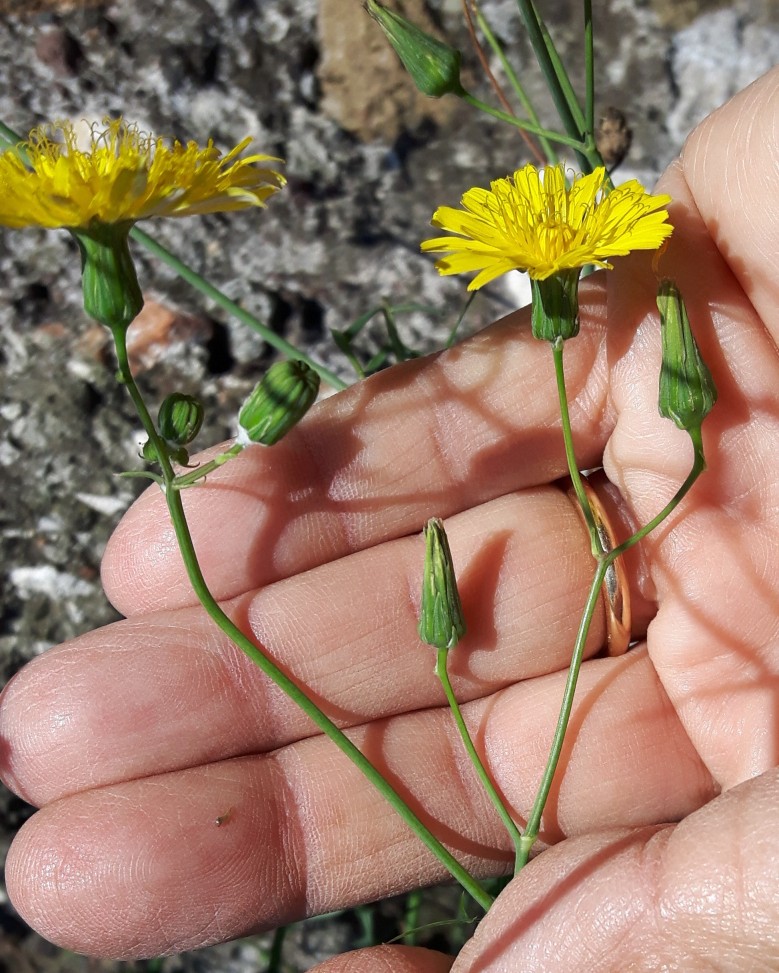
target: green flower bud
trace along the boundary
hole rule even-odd
[[[449,649],[455,646],[466,632],[466,628],[448,540],[441,520],[433,517],[424,527],[425,555],[420,615],[418,630],[421,641],[441,649]]]
[[[716,402],[717,392],[710,372],[702,357],[692,332],[684,301],[676,285],[671,280],[663,280],[658,288],[657,303],[661,317],[662,359],[659,388],[659,410],[661,415],[671,420],[682,430],[700,429],[703,420]]]
[[[187,466],[189,459],[189,451],[183,446],[173,446],[171,449],[165,442],[164,449],[169,459],[178,464],[183,466]],[[143,445],[141,451],[142,457],[149,463],[158,463],[159,459],[157,451],[152,441],[148,439]]]
[[[460,80],[461,53],[429,35],[402,16],[387,9],[375,0],[366,0],[366,9],[381,27],[418,89],[424,94],[431,97],[440,97],[448,93],[460,95],[465,93]]]
[[[138,314],[143,306],[143,299],[129,247],[128,236],[132,223],[107,224],[96,223],[87,228],[81,228],[71,231],[79,246],[82,260],[82,289],[85,312],[112,330],[125,330]]]
[[[558,338],[567,339],[577,336],[579,329],[578,285],[580,272],[579,268],[559,271],[544,279],[531,278],[531,290],[532,298],[531,317],[532,333],[536,338],[553,342]]]
[[[251,442],[271,446],[280,440],[304,415],[316,400],[320,382],[319,375],[309,366],[300,360],[287,360],[274,363],[243,404],[239,414],[239,431],[238,442],[245,443]]]
[[[195,439],[202,425],[205,410],[199,400],[192,396],[181,393],[171,393],[161,404],[158,415],[158,424],[161,435],[168,443],[179,446],[187,445]]]
[[[149,463],[155,463],[159,461],[158,454],[153,442],[150,440],[146,440],[141,449],[141,454],[144,460],[145,460]]]

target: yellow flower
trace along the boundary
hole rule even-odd
[[[604,194],[607,177],[602,166],[588,175],[575,175],[571,187],[567,188],[563,166],[549,166],[541,173],[529,164],[510,177],[492,181],[490,189],[472,188],[462,196],[463,210],[440,206],[433,216],[432,225],[459,236],[435,238],[422,243],[422,251],[449,253],[435,264],[442,275],[479,271],[467,288],[474,291],[512,269],[526,271],[532,279],[543,280],[556,273],[590,264],[610,268],[607,258],[624,255],[635,249],[656,249],[673,233],[664,208],[671,200],[667,195],[652,196],[634,179]]]
[[[0,155],[0,224],[15,228],[30,226],[77,229],[102,224],[129,223],[153,217],[191,215],[261,206],[285,181],[274,169],[258,167],[256,163],[280,161],[261,154],[238,158],[251,141],[248,137],[223,156],[210,140],[204,148],[191,141],[184,145],[147,134],[121,119],[104,119],[105,129],[92,125],[89,150],[80,151],[73,126],[65,120],[32,131],[27,142]]]

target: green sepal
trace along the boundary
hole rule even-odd
[[[319,375],[307,364],[299,360],[285,360],[273,364],[245,401],[239,413],[239,442],[251,442],[269,446],[275,444],[297,424],[316,400],[320,382]]]
[[[535,338],[552,342],[559,338],[566,340],[579,334],[579,307],[578,298],[579,268],[558,272],[544,279],[531,278],[531,292],[532,296],[531,317],[532,332]]]
[[[169,443],[179,446],[185,446],[192,442],[200,430],[204,417],[204,409],[202,403],[193,396],[176,392],[167,396],[160,407],[158,415],[158,427],[163,438]]]
[[[466,627],[451,554],[446,533],[440,519],[433,518],[424,526],[425,554],[420,615],[418,632],[422,641],[441,650],[454,648],[466,632]]]
[[[366,0],[366,9],[379,24],[418,89],[425,95],[437,98],[449,93],[461,95],[465,92],[460,80],[461,53],[428,34],[402,16],[386,8],[375,0]]]
[[[112,330],[124,331],[143,308],[143,298],[130,251],[128,236],[133,223],[125,222],[115,224],[95,223],[88,227],[70,230],[79,245],[82,263],[82,289],[85,312]]]
[[[171,445],[163,441],[162,445],[168,459],[182,466],[187,466],[189,462],[189,453],[185,446],[181,446]],[[159,456],[152,440],[147,440],[143,445],[141,449],[141,454],[144,460],[149,463],[159,463]]]
[[[657,303],[661,318],[662,362],[660,374],[658,403],[660,415],[671,420],[682,430],[700,429],[702,422],[717,400],[717,391],[709,369],[703,360],[692,332],[684,300],[676,285],[671,280],[663,280],[658,288]]]

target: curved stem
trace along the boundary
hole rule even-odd
[[[558,336],[552,344],[552,348],[555,370],[566,459],[571,480],[589,532],[593,557],[598,558],[603,554],[598,531],[589,500],[586,495],[574,451],[563,362],[564,339]]]
[[[693,443],[694,455],[693,465],[688,476],[672,498],[660,512],[645,525],[609,553],[612,560],[626,551],[642,540],[670,515],[689,491],[697,479],[706,470],[706,464],[702,442],[701,430],[700,426],[687,431]]]
[[[185,515],[181,494],[175,487],[175,476],[169,459],[131,372],[127,355],[125,329],[116,329],[113,333],[121,378],[128,390],[147,433],[157,449],[165,485],[165,497],[179,547],[191,585],[202,606],[221,631],[257,665],[312,721],[365,775],[417,836],[472,897],[487,911],[493,899],[419,819],[379,771],[289,676],[285,673],[248,638],[224,612],[210,591],[201,571]]]
[[[510,836],[515,848],[515,859],[519,856],[522,839],[522,834],[507,809],[483,763],[474,745],[461,711],[450,681],[447,666],[449,649],[438,649],[435,671],[441,683],[463,743],[478,776],[491,802],[495,808]]]
[[[596,605],[607,569],[613,559],[601,557],[592,582],[577,634],[563,696],[563,700],[547,762],[522,838],[520,849],[517,856],[516,871],[518,871],[527,863],[531,849],[537,838],[542,816],[558,764],[569,722],[585,644]]]
[[[530,851],[537,838],[541,820],[558,764],[568,726],[585,645],[596,605],[607,570],[618,557],[645,537],[673,512],[706,467],[702,443],[700,427],[688,431],[694,446],[694,460],[690,473],[671,499],[656,516],[629,538],[606,554],[600,555],[578,630],[567,678],[560,712],[544,773],[522,837],[521,850],[517,860],[517,871],[528,862]]]

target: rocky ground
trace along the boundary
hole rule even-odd
[[[399,319],[404,340],[425,351],[439,344],[462,304],[462,282],[439,278],[418,250],[436,203],[455,203],[464,189],[510,171],[528,158],[518,135],[453,100],[429,101],[416,94],[357,0],[0,0],[0,120],[21,133],[50,118],[91,119],[122,113],[151,131],[230,146],[249,133],[264,151],[286,158],[289,187],[267,211],[148,226],[155,237],[282,335],[319,356],[346,379],[351,371],[328,335],[385,299],[431,307]],[[0,233],[0,463],[3,501],[0,516],[0,667],[7,678],[31,655],[116,617],[100,591],[100,554],[110,530],[136,493],[135,481],[116,480],[115,471],[137,467],[137,423],[115,382],[105,335],[85,318],[79,299],[79,266],[73,243],[61,232],[30,231]],[[595,6],[600,110],[613,104],[626,114],[635,137],[624,169],[650,180],[674,157],[691,125],[779,59],[779,13],[774,0],[598,0]],[[272,355],[266,343],[193,291],[165,266],[138,251],[147,306],[133,338],[133,359],[143,389],[156,400],[174,388],[199,391],[210,411],[202,443],[229,436],[236,406]],[[28,931],[5,901],[0,904],[0,970],[101,970],[115,967],[57,951]],[[299,972],[359,941],[364,912],[311,923],[289,931],[283,969]],[[490,97],[469,44],[459,0],[408,0],[394,5],[465,51],[465,77],[476,93]],[[483,0],[483,7],[549,122],[554,119],[511,0]],[[162,960],[153,969],[243,971],[264,969],[268,937]],[[539,4],[564,55],[580,67],[580,4],[574,0],[547,0]],[[474,304],[466,327],[478,328],[516,303],[519,295],[497,286]],[[30,809],[4,791],[0,796],[0,847],[5,848]],[[392,935],[403,903],[394,902],[375,913],[378,938]]]

